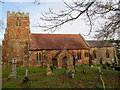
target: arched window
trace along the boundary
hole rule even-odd
[[[110,57],[109,52],[109,50],[106,50],[106,58],[109,58]]]
[[[96,52],[97,53],[95,49],[93,52],[93,57],[94,59],[97,58]]]
[[[39,53],[36,53],[36,64],[40,64],[39,55]]]

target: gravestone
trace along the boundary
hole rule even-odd
[[[90,67],[93,67],[93,65],[90,65]]]
[[[28,65],[26,68],[26,73],[25,75],[27,78],[28,74]]]
[[[53,73],[48,63],[47,68],[47,75],[52,75]]]
[[[12,61],[12,72],[9,76],[9,78],[13,79],[17,78],[16,65],[17,62],[14,58]]]
[[[103,74],[100,67],[98,67],[99,73],[102,74]]]
[[[24,83],[27,83],[29,81],[28,74],[28,66],[26,66],[26,70],[24,79],[23,80]]]
[[[71,69],[70,68],[67,72],[68,77],[73,78],[74,78],[74,76],[75,70]]]

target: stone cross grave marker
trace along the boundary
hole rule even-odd
[[[47,68],[47,76],[52,75],[53,72],[52,71],[48,63]]]
[[[26,68],[26,73],[25,75],[27,78],[28,74],[28,65]]]
[[[12,72],[9,76],[9,78],[13,78],[11,79],[16,78],[17,78],[16,65],[17,62],[14,58],[12,61]]]
[[[26,70],[24,79],[23,80],[24,83],[27,83],[29,81],[28,74],[28,66],[26,66]]]

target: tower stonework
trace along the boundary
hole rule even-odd
[[[2,58],[3,62],[7,62],[8,65],[10,61],[11,62],[14,58],[15,59],[19,62],[19,61],[23,61],[29,58],[29,51],[30,39],[31,36],[29,22],[29,14],[27,13],[28,14],[17,12],[18,13],[12,12],[11,14],[8,10],[7,15],[7,27],[5,31],[3,43],[2,48]]]

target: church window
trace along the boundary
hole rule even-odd
[[[81,52],[77,52],[77,58],[80,59],[81,59]]]
[[[93,54],[93,58],[97,58],[96,51],[94,49]]]
[[[36,53],[36,64],[39,64],[40,63],[39,58],[39,53]]]
[[[39,53],[39,59],[41,62],[41,53]]]
[[[89,54],[88,53],[84,53],[85,58],[86,57],[89,57]]]
[[[110,57],[109,52],[110,51],[106,50],[106,58],[109,58]]]

